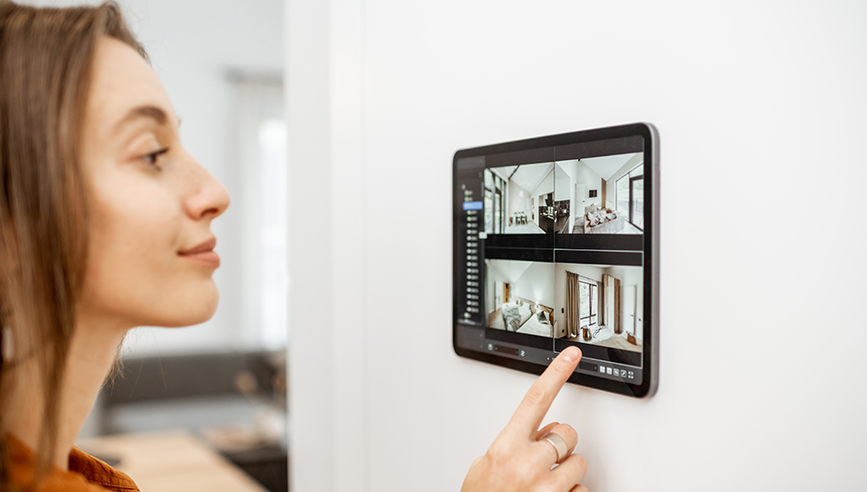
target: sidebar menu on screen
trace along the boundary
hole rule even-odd
[[[455,212],[460,218],[459,222],[460,226],[457,239],[459,247],[458,269],[460,290],[458,298],[458,315],[461,322],[474,325],[483,326],[483,285],[484,279],[483,260],[484,256],[483,249],[484,226],[483,175],[485,163],[484,157],[472,157],[458,160],[456,167],[458,191],[455,195],[457,199],[454,204]]]

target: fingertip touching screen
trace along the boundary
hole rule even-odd
[[[453,345],[457,355],[536,374],[541,373],[560,351],[573,344],[582,350],[583,358],[569,382],[635,397],[651,396],[656,389],[658,369],[658,138],[654,126],[642,123],[561,134],[462,150],[455,154],[453,164],[453,312]]]

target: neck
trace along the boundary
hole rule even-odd
[[[105,320],[89,319],[85,316],[80,316],[71,340],[60,390],[60,406],[58,414],[58,431],[53,464],[62,470],[67,470],[69,453],[78,434],[93,406],[100,390],[116,359],[117,348],[128,328]],[[39,442],[42,419],[47,402],[42,391],[42,384],[33,376],[39,373],[36,360],[32,357],[22,361],[10,375],[16,379],[16,386],[21,393],[12,400],[16,403],[2,410],[7,413],[5,420],[8,430],[31,449],[36,450]]]

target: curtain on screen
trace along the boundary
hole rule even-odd
[[[569,337],[577,337],[578,333],[579,301],[579,275],[571,272],[566,271],[566,326]]]

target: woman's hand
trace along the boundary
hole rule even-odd
[[[494,492],[551,491],[575,492],[588,490],[578,483],[586,473],[587,465],[583,457],[577,454],[571,454],[577,442],[577,432],[568,424],[552,423],[540,429],[541,422],[562,386],[573,373],[581,357],[581,351],[575,347],[568,347],[559,355],[533,385],[527,393],[508,424],[498,436],[485,455],[475,460],[463,484],[462,492]],[[567,450],[558,465],[558,452],[555,446],[543,438],[548,433],[558,434],[565,442]]]

